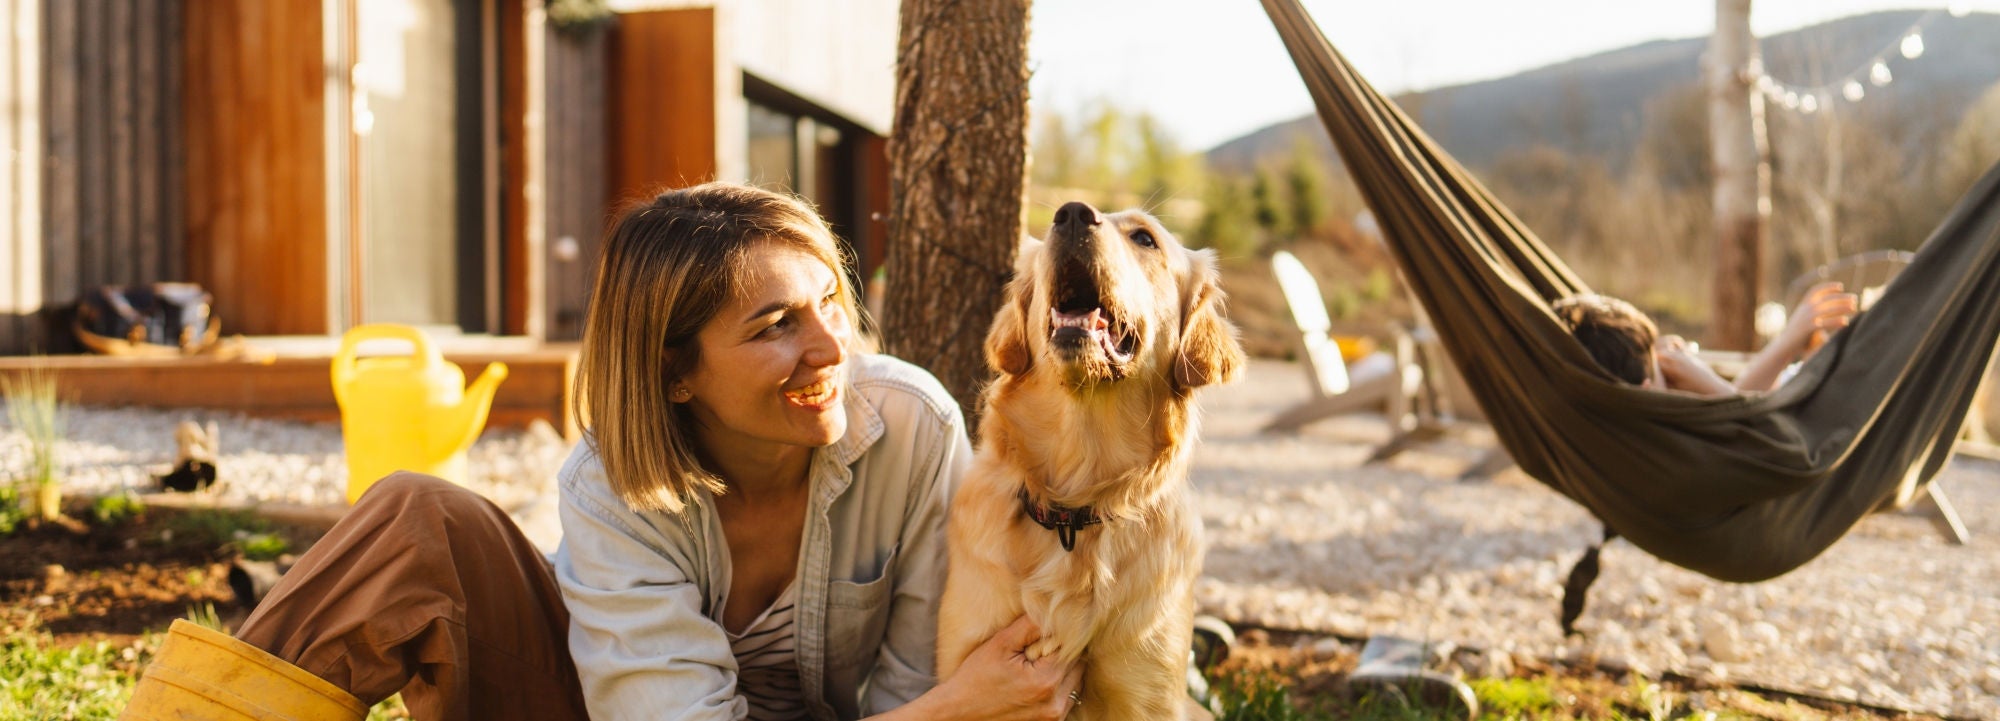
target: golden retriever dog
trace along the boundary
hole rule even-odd
[[[985,391],[977,457],[953,500],[947,524],[950,568],[939,614],[939,678],[950,677],[977,645],[1025,612],[1045,635],[1027,651],[1030,658],[1085,659],[1081,699],[1069,719],[1181,719],[1189,704],[1185,693],[1196,580],[1202,551],[1200,520],[1190,503],[1186,472],[1198,431],[1192,393],[1203,386],[1233,379],[1245,361],[1233,327],[1221,315],[1214,253],[1186,249],[1152,217],[1136,210],[1107,215],[1082,202],[1060,207],[1046,242],[1024,241],[1005,299],[986,340],[987,359],[1000,375]]]

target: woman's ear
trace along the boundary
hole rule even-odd
[[[1002,374],[1016,376],[1025,374],[1032,366],[1033,353],[1028,340],[1027,315],[1034,293],[1032,267],[1042,244],[1032,238],[1025,238],[1017,252],[1014,277],[1007,283],[1002,305],[995,318],[987,336],[985,350],[989,365]]]
[[[1183,287],[1181,338],[1173,369],[1173,378],[1177,387],[1187,389],[1234,380],[1247,360],[1236,336],[1236,328],[1220,315],[1224,295],[1219,286],[1219,275],[1213,250],[1188,251],[1190,269]]]

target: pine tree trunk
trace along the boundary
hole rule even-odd
[[[1711,155],[1714,166],[1714,204],[1716,239],[1715,270],[1712,281],[1711,326],[1707,337],[1712,347],[1751,351],[1755,345],[1754,314],[1762,279],[1762,256],[1769,210],[1770,179],[1762,94],[1753,87],[1759,62],[1756,37],[1751,32],[1749,20],[1751,0],[1716,0],[1716,29],[1707,54]]]
[[[954,395],[969,420],[976,416],[978,392],[989,376],[982,348],[1023,232],[1027,158],[1028,38],[1029,0],[903,0],[901,11],[894,128],[889,144],[891,194],[886,303],[881,321],[886,352],[931,370]]]

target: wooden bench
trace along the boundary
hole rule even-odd
[[[134,358],[91,355],[0,356],[0,375],[17,375],[39,367],[54,372],[62,401],[87,406],[134,406],[164,408],[201,408],[234,411],[253,416],[319,422],[339,421],[340,413],[330,385],[331,351],[324,355],[282,356],[262,361],[218,359],[207,357]],[[468,378],[475,377],[489,362],[506,362],[510,375],[498,388],[487,423],[488,427],[521,428],[536,420],[544,420],[573,442],[580,428],[570,409],[569,395],[577,360],[577,348],[572,344],[512,349],[472,349],[456,352],[447,346],[444,357],[460,366]]]

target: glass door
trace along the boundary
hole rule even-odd
[[[357,243],[358,323],[392,322],[454,330],[459,324],[460,194],[463,190],[457,153],[460,132],[457,18],[451,0],[359,0],[355,6],[352,114],[357,209],[351,242]]]

